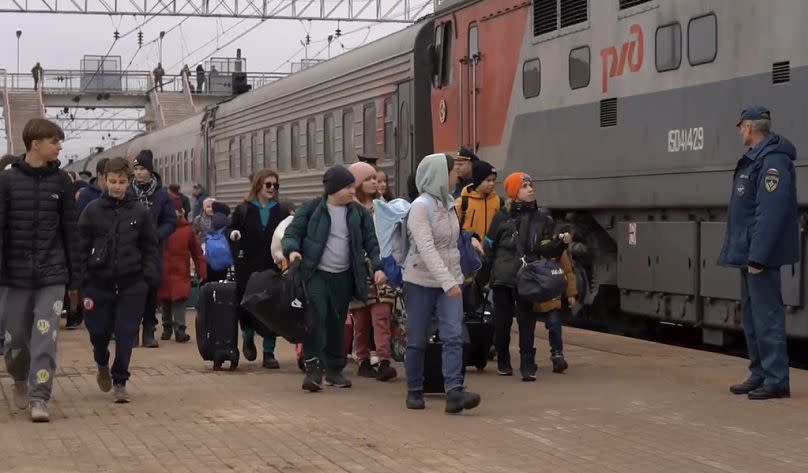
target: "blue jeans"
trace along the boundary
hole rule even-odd
[[[432,288],[404,282],[404,300],[407,317],[406,322],[407,344],[405,360],[408,391],[423,391],[425,350],[431,331],[433,317],[437,317],[442,348],[442,369],[445,392],[462,387],[463,349],[462,335],[463,313],[463,297],[450,297],[440,288]]]
[[[783,388],[789,388],[789,364],[788,360],[784,313],[781,294],[781,274],[779,268],[767,269],[758,274],[749,274],[746,269],[741,269],[741,301],[743,312],[743,325],[750,362],[751,377],[757,381],[763,380],[765,385]]]

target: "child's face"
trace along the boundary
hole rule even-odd
[[[378,192],[381,194],[385,193],[387,189],[387,177],[385,173],[381,171],[379,171],[376,176]]]
[[[476,189],[479,193],[486,195],[490,194],[493,192],[496,182],[496,176],[491,175],[478,185]]]
[[[371,196],[376,194],[378,190],[378,185],[377,180],[375,175],[371,175],[361,184],[362,190],[365,194]]]
[[[347,205],[353,201],[355,197],[355,188],[353,184],[346,187],[329,196],[329,199],[333,205]]]
[[[135,179],[139,182],[146,182],[150,180],[152,176],[151,172],[143,166],[138,165],[134,167],[134,173]]]
[[[129,182],[128,175],[123,172],[119,172],[115,173],[109,173],[105,174],[106,183],[106,187],[110,196],[116,199],[123,199],[125,195]]]
[[[62,148],[61,141],[57,138],[44,138],[39,140],[33,140],[31,148],[32,150],[48,161],[56,161]]]

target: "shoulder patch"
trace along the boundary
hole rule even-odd
[[[768,171],[764,181],[765,189],[770,193],[776,190],[779,184],[779,175],[769,174]]]

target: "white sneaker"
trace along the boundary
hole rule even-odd
[[[119,404],[130,403],[130,398],[128,394],[124,385],[116,384],[113,387],[113,392],[114,402]]]
[[[28,408],[29,404],[28,399],[28,386],[27,381],[15,381],[14,384],[14,394],[13,394],[15,406],[20,410],[24,410]]]
[[[30,414],[32,422],[38,423],[49,422],[50,420],[49,414],[47,408],[47,402],[40,400],[32,400],[30,404],[31,406]]]

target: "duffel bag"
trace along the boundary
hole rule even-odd
[[[529,303],[539,303],[546,302],[561,296],[566,289],[567,282],[564,271],[559,262],[555,259],[540,259],[524,264],[517,274],[516,282],[517,288],[517,292],[520,298]]]
[[[252,315],[258,323],[292,343],[301,343],[313,332],[315,324],[314,308],[307,300],[305,286],[298,276],[296,265],[284,274],[274,270],[270,270],[253,273],[250,277],[240,306]]]

